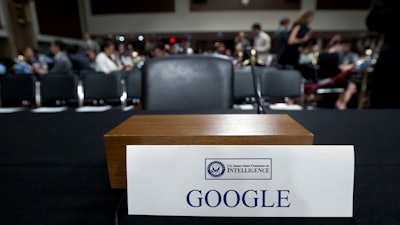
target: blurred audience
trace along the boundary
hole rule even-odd
[[[95,70],[95,62],[97,54],[92,50],[88,50],[87,52],[86,50],[86,54],[89,60],[89,69],[91,70]]]
[[[215,45],[209,44],[206,46],[205,52],[204,50],[203,54],[208,55],[214,54],[216,50]]]
[[[54,54],[54,64],[52,67],[49,71],[50,72],[68,72],[72,71],[72,63],[70,59],[65,51],[66,45],[63,41],[59,40],[55,40],[51,42],[50,47],[51,52]]]
[[[90,33],[86,31],[86,32],[83,33],[83,38],[82,36],[83,42],[83,46],[82,46],[84,51],[88,51],[90,50],[95,52],[96,54],[99,53],[100,49],[99,43],[96,40],[92,39],[92,37]]]
[[[13,72],[17,74],[35,74],[42,75],[47,73],[48,71],[48,65],[43,57],[39,55],[37,51],[33,48],[31,47],[27,47],[21,51],[19,55],[15,60],[15,64],[13,67]]]
[[[234,42],[235,40],[235,45],[240,45],[241,49],[245,50],[249,50],[251,48],[251,44],[250,40],[246,37],[246,33],[242,31],[241,31],[235,39]]]
[[[116,54],[120,62],[126,69],[130,69],[133,68],[133,60],[132,51],[127,48],[125,44],[121,42],[121,43],[118,44],[118,51]]]
[[[282,52],[280,57],[278,61],[280,66],[284,67],[288,67],[298,69],[302,71],[306,70],[299,64],[300,53],[299,49],[307,45],[310,41],[312,37],[312,33],[311,30],[310,25],[313,21],[314,17],[314,11],[308,10],[302,12],[299,16],[294,22],[289,32],[288,40],[285,49],[281,50]],[[309,72],[305,71],[306,72],[302,72],[303,76],[307,76]]]
[[[260,23],[255,23],[252,25],[253,41],[253,47],[256,51],[257,59],[257,64],[262,65],[264,66],[268,64],[268,56],[271,46],[271,39],[269,35],[265,32],[263,31]]]
[[[187,55],[196,54],[216,54],[225,56],[232,60],[233,64],[240,67],[249,64],[250,50],[254,49],[257,57],[256,66],[275,66],[281,68],[293,68],[299,70],[307,82],[317,81],[316,74],[318,56],[322,47],[327,52],[340,54],[340,62],[339,69],[342,71],[350,69],[357,63],[364,62],[358,69],[363,69],[378,60],[374,68],[372,83],[372,107],[400,107],[399,97],[394,86],[399,78],[391,73],[384,73],[388,68],[392,68],[397,63],[393,61],[399,53],[399,40],[390,26],[390,15],[397,15],[399,4],[385,0],[373,0],[366,22],[369,30],[384,36],[384,45],[382,46],[378,37],[361,38],[355,42],[353,40],[343,41],[340,35],[335,35],[326,45],[324,39],[315,40],[310,26],[314,19],[315,12],[311,10],[302,11],[290,27],[291,19],[282,15],[272,41],[269,34],[262,30],[261,23],[254,23],[251,27],[252,40],[249,39],[243,31],[238,32],[234,39],[229,41],[222,39],[192,45],[191,41],[185,39],[181,42],[169,42],[160,36],[154,37],[153,40],[142,39],[141,50],[135,49],[131,43],[120,42],[116,45],[111,39],[106,39],[100,46],[98,41],[94,40],[89,32],[83,32],[81,44],[68,46],[60,40],[55,40],[50,43],[50,53],[43,54],[30,47],[25,48],[15,60],[11,59],[11,66],[1,61],[0,68],[0,74],[10,73],[26,73],[45,74],[49,72],[61,72],[93,70],[108,73],[116,71],[140,68],[145,64],[145,60],[149,58],[181,54]],[[336,105],[337,109],[346,109],[350,98],[357,90],[357,84],[350,80],[346,80],[346,91],[337,100]],[[386,8],[387,3],[390,7]]]
[[[118,65],[120,64],[116,61],[114,50],[115,52],[115,46],[113,42],[109,41],[105,41],[101,47],[101,51],[97,55],[95,59],[95,70],[99,72],[103,72],[107,74],[116,71],[120,71],[126,68],[122,65]]]
[[[314,54],[312,50],[312,46],[305,46],[301,47],[300,51],[299,64],[303,64],[313,66],[314,58]]]
[[[7,71],[7,67],[4,65],[0,63],[0,75],[2,75],[6,74]]]
[[[167,56],[168,54],[167,50],[165,48],[165,44],[163,42],[159,41],[154,45],[154,46],[151,52],[151,57],[160,57]]]
[[[274,37],[275,48],[276,54],[276,62],[278,65],[282,64],[282,57],[284,50],[285,50],[288,43],[289,31],[290,18],[286,17],[284,17],[280,19],[278,28],[277,29],[275,32]]]
[[[339,72],[350,71],[355,68],[355,62],[353,63],[349,63],[344,61],[344,56],[343,52],[344,46],[342,42],[341,35],[334,35],[329,42],[325,50],[326,53],[334,53],[338,54],[339,58],[339,63],[338,68]],[[336,81],[336,83],[342,83],[345,89],[344,93],[340,93],[335,103],[336,108],[340,110],[342,110],[347,109],[348,105],[349,102],[351,98],[357,91],[357,84],[348,76],[344,76],[341,81]]]
[[[245,60],[249,59],[250,57],[251,43],[249,39],[246,36],[245,32],[241,31],[235,38],[234,43],[235,41],[235,47],[233,55],[233,58],[236,60],[236,64],[241,63]]]
[[[359,54],[355,51],[354,52],[353,43],[349,40],[344,40],[343,43],[342,51],[343,53],[343,63],[346,64],[353,64],[357,63],[357,62],[360,58]]]
[[[88,56],[81,51],[80,50],[78,46],[68,46],[67,49],[68,56],[70,57],[72,63],[72,67],[74,71],[74,72],[78,73],[81,71],[91,70],[90,69],[90,61]]]
[[[215,54],[225,55],[227,49],[225,43],[223,42],[217,42],[215,43],[216,49]]]

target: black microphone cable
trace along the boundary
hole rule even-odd
[[[253,49],[247,49],[245,50],[250,51],[250,64],[252,77],[253,83],[253,87],[256,100],[257,108],[257,114],[264,114],[266,113],[264,107],[262,103],[261,90],[261,82],[260,77],[255,71],[256,55],[256,51]]]
[[[126,198],[127,194],[127,193],[126,190],[120,199],[115,209],[114,214],[114,220],[113,225],[118,225],[119,223],[119,213],[120,207],[123,201]]]

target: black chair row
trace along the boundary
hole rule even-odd
[[[0,106],[20,106],[22,105],[27,106],[31,106],[35,105],[40,101],[38,93],[39,85],[37,76],[30,74],[26,75],[8,75],[0,77]]]
[[[290,98],[301,97],[303,94],[304,79],[299,71],[292,69],[280,69],[273,67],[255,67],[254,71],[259,79],[261,87],[261,97],[265,100],[283,100],[286,98]],[[247,66],[242,68],[235,68],[234,73],[234,78],[235,82],[234,87],[234,95],[235,101],[239,103],[245,101],[246,101],[250,98],[255,98],[255,91],[252,74],[251,67]]]
[[[0,105],[4,107],[13,106],[29,106],[33,108],[43,106],[60,106],[64,105],[73,106],[78,106],[104,104],[116,104],[120,105],[129,103],[129,101],[135,103],[140,98],[141,94],[140,85],[136,85],[141,83],[141,71],[132,70],[108,74],[92,71],[86,71],[82,74],[68,73],[49,73],[39,77],[35,74],[13,75],[4,76],[0,78]]]
[[[79,74],[60,74],[50,73],[38,79],[33,75],[19,75],[5,76],[1,81],[1,96],[2,106],[13,104],[21,104],[24,100],[37,106],[70,105],[80,106],[98,104],[112,104],[124,106],[141,102],[143,109],[156,110],[209,109],[227,109],[232,108],[234,103],[243,103],[248,99],[255,98],[255,93],[252,72],[250,67],[234,68],[231,61],[226,58],[215,56],[196,55],[192,56],[175,56],[156,58],[147,61],[142,70],[119,71],[108,74],[92,71],[85,71]],[[264,99],[302,96],[303,85],[301,74],[295,70],[283,70],[270,67],[255,67],[256,76],[260,77],[261,85],[261,94]]]

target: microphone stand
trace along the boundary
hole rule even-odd
[[[256,58],[256,51],[255,49],[251,49],[250,51],[251,55],[250,60],[251,72],[253,80],[253,86],[256,99],[257,107],[257,113],[260,114],[265,114],[265,112],[264,108],[262,104],[261,97],[261,85],[260,76],[256,74],[255,70]]]

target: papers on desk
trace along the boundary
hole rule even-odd
[[[302,110],[303,108],[302,106],[298,105],[295,104],[291,105],[284,103],[275,103],[277,104],[273,104],[269,105],[269,108],[273,110]]]
[[[235,109],[246,110],[254,110],[255,108],[253,104],[236,104],[232,107]]]
[[[65,111],[69,108],[66,106],[62,106],[64,107],[41,107],[30,110],[35,113],[56,113]]]
[[[26,107],[9,107],[1,108],[0,106],[0,113],[12,113],[22,111],[26,109]]]
[[[130,106],[122,107],[122,111],[129,111],[133,109],[135,107],[132,105]]]
[[[304,108],[301,106],[296,104],[292,104],[290,105],[286,103],[277,103],[273,104],[270,104],[268,105],[269,109],[274,110],[301,110]],[[247,110],[253,110],[255,109],[255,105],[251,104],[238,104],[233,106],[234,109]]]
[[[74,110],[77,112],[103,112],[108,110],[112,108],[112,106],[108,105],[106,106],[86,106],[80,107]]]

